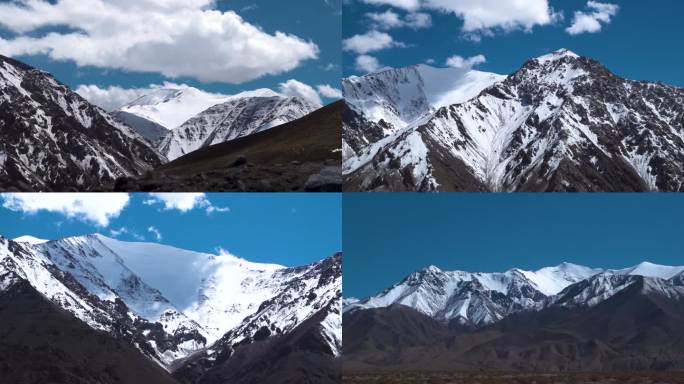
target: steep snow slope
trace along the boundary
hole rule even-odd
[[[228,100],[229,96],[208,93],[192,87],[167,87],[163,88],[159,88],[121,107],[119,110],[145,119],[161,126],[169,130],[177,127],[190,118],[210,107]]]
[[[393,134],[410,125],[416,124],[444,106],[464,102],[474,97],[484,89],[506,77],[495,74],[456,68],[435,68],[424,65],[416,65],[404,68],[388,69],[360,77],[353,76],[343,80],[343,94],[348,107],[368,122],[367,124],[381,127],[382,137]],[[365,127],[356,128],[354,123],[345,127],[344,142],[354,153],[374,142],[379,138],[365,132]]]
[[[402,304],[444,322],[456,321],[464,325],[480,326],[496,322],[511,314],[528,310],[540,310],[552,305],[575,306],[592,306],[611,297],[643,277],[653,287],[658,287],[669,295],[673,295],[671,287],[676,286],[682,275],[683,267],[669,267],[646,263],[633,267],[619,270],[595,269],[568,263],[564,263],[554,267],[548,267],[535,271],[514,269],[501,273],[473,273],[461,271],[442,271],[434,265],[413,273],[400,282],[377,295],[361,300],[346,300],[344,311],[391,306],[395,304]]]
[[[172,160],[197,149],[231,140],[269,129],[304,116],[322,107],[306,101],[298,97],[284,97],[276,95],[254,96],[235,97],[221,104],[216,105],[200,113],[187,121],[179,127],[172,130],[165,136],[159,145],[159,151]]]
[[[273,297],[287,280],[276,273],[285,267],[279,265],[252,263],[228,254],[214,255],[189,251],[154,243],[138,243],[124,242],[94,234],[98,240],[115,254],[144,281],[157,289],[183,313],[209,331],[213,337],[209,337],[210,343],[234,327],[248,315],[254,312],[263,301]]]
[[[99,188],[121,176],[135,176],[161,164],[165,159],[140,136],[128,127],[117,122],[103,110],[92,105],[48,74],[6,57],[0,55],[0,148],[0,188],[7,190],[11,188],[22,190],[84,190]]]
[[[564,49],[529,61],[518,71],[490,87],[469,101],[441,108],[428,118],[411,125],[345,159],[345,171],[350,189],[461,190],[492,190],[496,191],[551,190],[634,191],[651,190],[681,191],[684,178],[684,125],[680,118],[684,110],[684,90],[660,84],[626,80],[614,75],[599,63]]]

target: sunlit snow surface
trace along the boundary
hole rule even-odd
[[[159,88],[121,107],[120,110],[139,116],[156,123],[170,130],[179,126],[192,117],[213,106],[235,98],[258,96],[262,97],[279,96],[276,92],[269,89],[261,89],[240,93],[236,95],[222,95],[205,92],[193,87],[185,86]]]

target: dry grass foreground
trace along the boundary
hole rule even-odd
[[[457,372],[400,372],[354,373],[343,373],[343,384],[684,384],[684,372],[629,373],[557,373],[545,374],[523,373],[487,373],[479,372],[475,373]]]

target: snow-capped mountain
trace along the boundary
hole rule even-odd
[[[139,117],[155,124],[169,130],[176,128],[192,117],[212,106],[222,103],[228,100],[231,96],[208,93],[190,86],[172,86],[168,83],[166,86],[154,89],[149,93],[142,96],[128,103],[120,108],[118,112],[121,112]]]
[[[341,323],[340,305],[341,295],[341,255],[332,257],[304,267],[288,268],[278,265],[254,263],[226,254],[214,255],[184,250],[153,243],[124,242],[96,234],[42,242],[25,236],[16,241],[0,238],[0,288],[4,289],[18,280],[26,280],[42,294],[93,328],[130,341],[146,355],[168,370],[193,354],[231,350],[239,343],[244,344],[265,326],[270,330],[265,336],[262,330],[260,337],[286,334],[324,309],[330,313],[321,324],[321,333],[328,341],[331,354],[336,354],[341,345],[341,334],[329,331]]]
[[[277,337],[293,332],[303,322],[316,316],[320,316],[319,333],[326,344],[328,349],[327,353],[333,356],[339,356],[342,348],[341,285],[341,253],[320,262],[297,268],[279,269],[273,276],[273,280],[283,280],[286,276],[287,282],[276,295],[262,303],[257,310],[245,318],[236,326],[210,347],[198,354],[192,357],[192,365],[201,365],[206,369],[210,369],[223,361],[234,353],[236,346],[257,341],[262,341],[272,336]]]
[[[496,74],[457,68],[435,68],[422,64],[404,68],[390,69],[360,77],[354,76],[343,79],[343,94],[350,113],[365,121],[365,123],[353,122],[354,118],[345,119],[343,145],[348,155],[355,154],[364,147],[396,132],[408,126],[416,124],[431,115],[441,107],[466,101],[474,97],[484,89],[506,77]]]
[[[568,263],[533,271],[514,269],[501,273],[475,273],[460,271],[443,271],[433,265],[411,274],[398,283],[379,294],[362,300],[344,300],[344,312],[362,309],[388,307],[395,304],[405,305],[442,322],[456,321],[460,325],[481,326],[497,322],[512,314],[524,311],[537,311],[554,306],[576,307],[581,306],[593,306],[615,295],[625,288],[645,279],[647,286],[670,297],[679,297],[684,291],[681,286],[684,267],[668,267],[645,262],[636,266],[619,270],[590,268]]]
[[[302,117],[320,108],[320,105],[314,104],[297,97],[284,97],[272,92],[256,96],[247,94],[230,98],[228,101],[211,107],[191,118],[177,128],[170,131],[162,140],[159,145],[159,151],[172,160],[203,147],[220,143],[242,137],[274,127]]]
[[[128,127],[116,121],[103,110],[92,105],[48,74],[12,59],[0,55],[0,149],[0,186],[4,191],[12,188],[22,190],[85,190],[97,188],[122,176],[136,176],[162,163],[166,160],[140,136]]]
[[[560,191],[573,190],[608,191],[681,190],[684,177],[684,124],[681,117],[684,112],[684,89],[661,84],[627,80],[614,75],[598,62],[564,49],[528,61],[518,71],[486,88],[470,100],[442,107],[428,117],[360,149],[345,159],[345,171],[350,189],[371,190],[391,189],[396,190]],[[361,109],[362,117],[374,114]],[[367,129],[373,133],[377,128],[370,124]]]

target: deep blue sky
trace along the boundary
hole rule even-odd
[[[301,265],[328,257],[341,249],[341,196],[337,194],[324,194],[284,193],[272,194],[250,193],[207,194],[209,201],[217,207],[229,207],[231,212],[207,214],[202,208],[186,212],[161,210],[161,205],[146,205],[142,202],[148,198],[147,194],[131,194],[131,200],[118,218],[112,220],[106,228],[99,227],[91,223],[73,219],[66,219],[63,215],[42,211],[36,214],[26,214],[5,209],[0,202],[0,235],[11,238],[27,234],[40,238],[51,239],[97,232],[112,237],[110,230],[118,230],[122,227],[145,237],[145,241],[155,241],[147,229],[150,225],[156,227],[162,234],[162,243],[186,249],[215,253],[218,246],[249,261],[277,263],[290,266]],[[135,240],[130,233],[116,237],[122,240]]]
[[[502,271],[515,267],[530,269],[556,265],[564,261],[595,267],[615,268],[632,266],[644,261],[668,265],[684,265],[684,237],[681,232],[684,215],[684,196],[677,194],[472,194],[466,193],[434,194],[384,193],[380,194],[344,194],[343,198],[344,287],[345,297],[364,297],[376,293],[398,281],[413,271],[429,265],[435,265],[445,270]]]
[[[568,48],[581,55],[597,59],[618,75],[635,80],[661,81],[676,86],[684,87],[684,44],[681,38],[684,34],[684,25],[681,21],[681,16],[684,12],[684,2],[668,0],[635,1],[631,0],[603,0],[601,1],[620,5],[620,12],[599,33],[588,33],[572,36],[565,32],[565,28],[571,23],[574,11],[585,8],[586,0],[550,0],[551,6],[558,11],[563,10],[564,21],[555,25],[535,27],[531,34],[519,31],[507,34],[499,33],[492,37],[483,37],[479,43],[465,40],[460,32],[463,21],[454,15],[430,12],[433,18],[433,28],[414,31],[408,28],[389,30],[395,40],[408,44],[408,48],[395,48],[372,53],[385,66],[400,67],[424,62],[429,59],[434,59],[437,66],[443,66],[447,58],[455,54],[466,57],[481,54],[486,55],[487,63],[476,69],[504,74],[509,74],[518,69],[528,59],[562,48]],[[383,12],[391,7],[367,5],[357,0],[353,0],[344,5],[343,34],[345,38],[367,32],[369,28],[367,20],[363,15],[368,12]],[[354,53],[344,52],[344,68],[345,76],[361,74],[354,69]],[[401,15],[406,13],[398,9],[393,10]]]
[[[279,75],[263,77],[259,79],[236,85],[221,83],[204,83],[185,77],[170,79],[154,73],[141,73],[89,67],[79,67],[71,62],[58,62],[51,60],[46,56],[21,56],[16,58],[33,66],[51,73],[59,80],[72,88],[82,84],[94,84],[102,87],[117,85],[126,88],[145,87],[151,84],[160,84],[166,81],[188,84],[204,90],[229,94],[264,87],[277,90],[278,84],[293,78],[315,87],[319,84],[329,84],[334,87],[339,87],[341,73],[340,62],[341,19],[340,14],[341,0],[307,0],[303,1],[261,0],[216,0],[218,10],[234,10],[245,20],[271,34],[280,31],[295,35],[307,41],[312,41],[317,44],[320,50],[318,59],[308,60],[295,70]],[[0,36],[10,36],[7,32],[0,29]],[[256,8],[247,10],[242,9],[256,4]],[[327,68],[328,64],[336,65],[333,69]],[[1,4],[10,0],[0,0]]]

